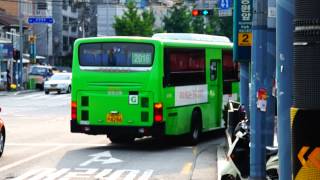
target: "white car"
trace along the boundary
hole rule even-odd
[[[44,88],[45,94],[49,94],[51,91],[55,91],[60,94],[62,92],[70,93],[71,91],[71,86],[72,74],[70,73],[56,73],[58,74],[54,74],[48,81],[45,81],[44,86]]]

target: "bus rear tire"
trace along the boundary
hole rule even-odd
[[[193,111],[191,119],[191,129],[189,135],[188,133],[187,142],[190,145],[197,145],[199,141],[202,129],[202,125],[201,120],[202,122],[201,114],[202,113],[197,110]]]

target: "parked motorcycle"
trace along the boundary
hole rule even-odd
[[[227,157],[228,163],[223,169],[221,179],[223,180],[242,179],[246,179],[249,177],[250,169],[250,134],[249,121],[244,114],[243,109],[239,108],[241,117],[240,121],[235,128],[232,135],[230,131],[226,130],[227,137],[229,150],[228,149]],[[267,179],[273,180],[278,179],[278,175],[279,161],[277,153],[278,153],[278,148],[274,147],[266,147],[266,171]]]

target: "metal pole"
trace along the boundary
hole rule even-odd
[[[244,105],[246,111],[249,118],[249,63],[245,62],[241,62],[240,65],[240,100],[242,105]]]
[[[18,85],[20,89],[23,89],[23,84],[22,80],[23,82],[22,76],[23,78],[23,25],[22,18],[23,20],[22,7],[22,3],[23,2],[19,1],[19,29],[20,39],[19,44],[20,42],[20,60],[19,67],[17,71],[19,76],[17,77],[19,78],[18,83],[19,81]]]
[[[290,123],[290,109],[292,105],[292,78],[293,46],[293,34],[294,26],[293,22],[294,12],[294,8],[295,0],[276,0],[277,15],[276,24],[277,28],[276,37],[276,67],[277,89],[277,101],[278,123],[278,135],[279,157],[279,179],[291,179],[291,146]]]
[[[266,123],[265,130],[266,136],[265,134],[266,140],[266,146],[273,146],[275,121],[274,123],[275,117],[275,97],[271,94],[273,94],[273,83],[275,79],[276,59],[276,47],[275,43],[276,39],[276,33],[275,29],[269,28],[267,34],[267,40],[268,38],[267,47],[267,57],[266,68],[267,74],[265,79],[267,83],[265,83],[267,91],[268,97],[267,107],[266,116]]]
[[[265,130],[266,136],[266,145],[269,146],[273,146],[274,135],[274,131],[275,109],[275,93],[272,92],[275,79],[276,59],[276,13],[275,15],[276,9],[276,0],[268,0],[268,12],[267,25],[268,29],[267,36],[267,55],[266,68],[267,72],[265,81],[268,97],[266,116],[266,126]]]
[[[252,71],[250,97],[251,101],[250,114],[250,133],[251,131],[250,139],[251,143],[250,152],[250,179],[265,179],[266,175],[266,161],[265,136],[264,132],[266,127],[266,113],[263,108],[263,104],[257,104],[258,100],[257,95],[258,91],[262,92],[266,89],[267,85],[266,78],[266,70],[265,66],[267,61],[266,55],[267,47],[267,0],[253,0],[253,16],[252,31],[253,35],[252,54],[252,58],[251,65]],[[261,105],[259,107],[256,105]]]

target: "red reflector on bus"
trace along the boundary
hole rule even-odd
[[[154,106],[154,121],[157,122],[162,122],[163,120],[163,107],[162,103],[155,103]]]
[[[73,120],[77,120],[77,103],[76,102],[72,102],[71,105],[71,119]]]

